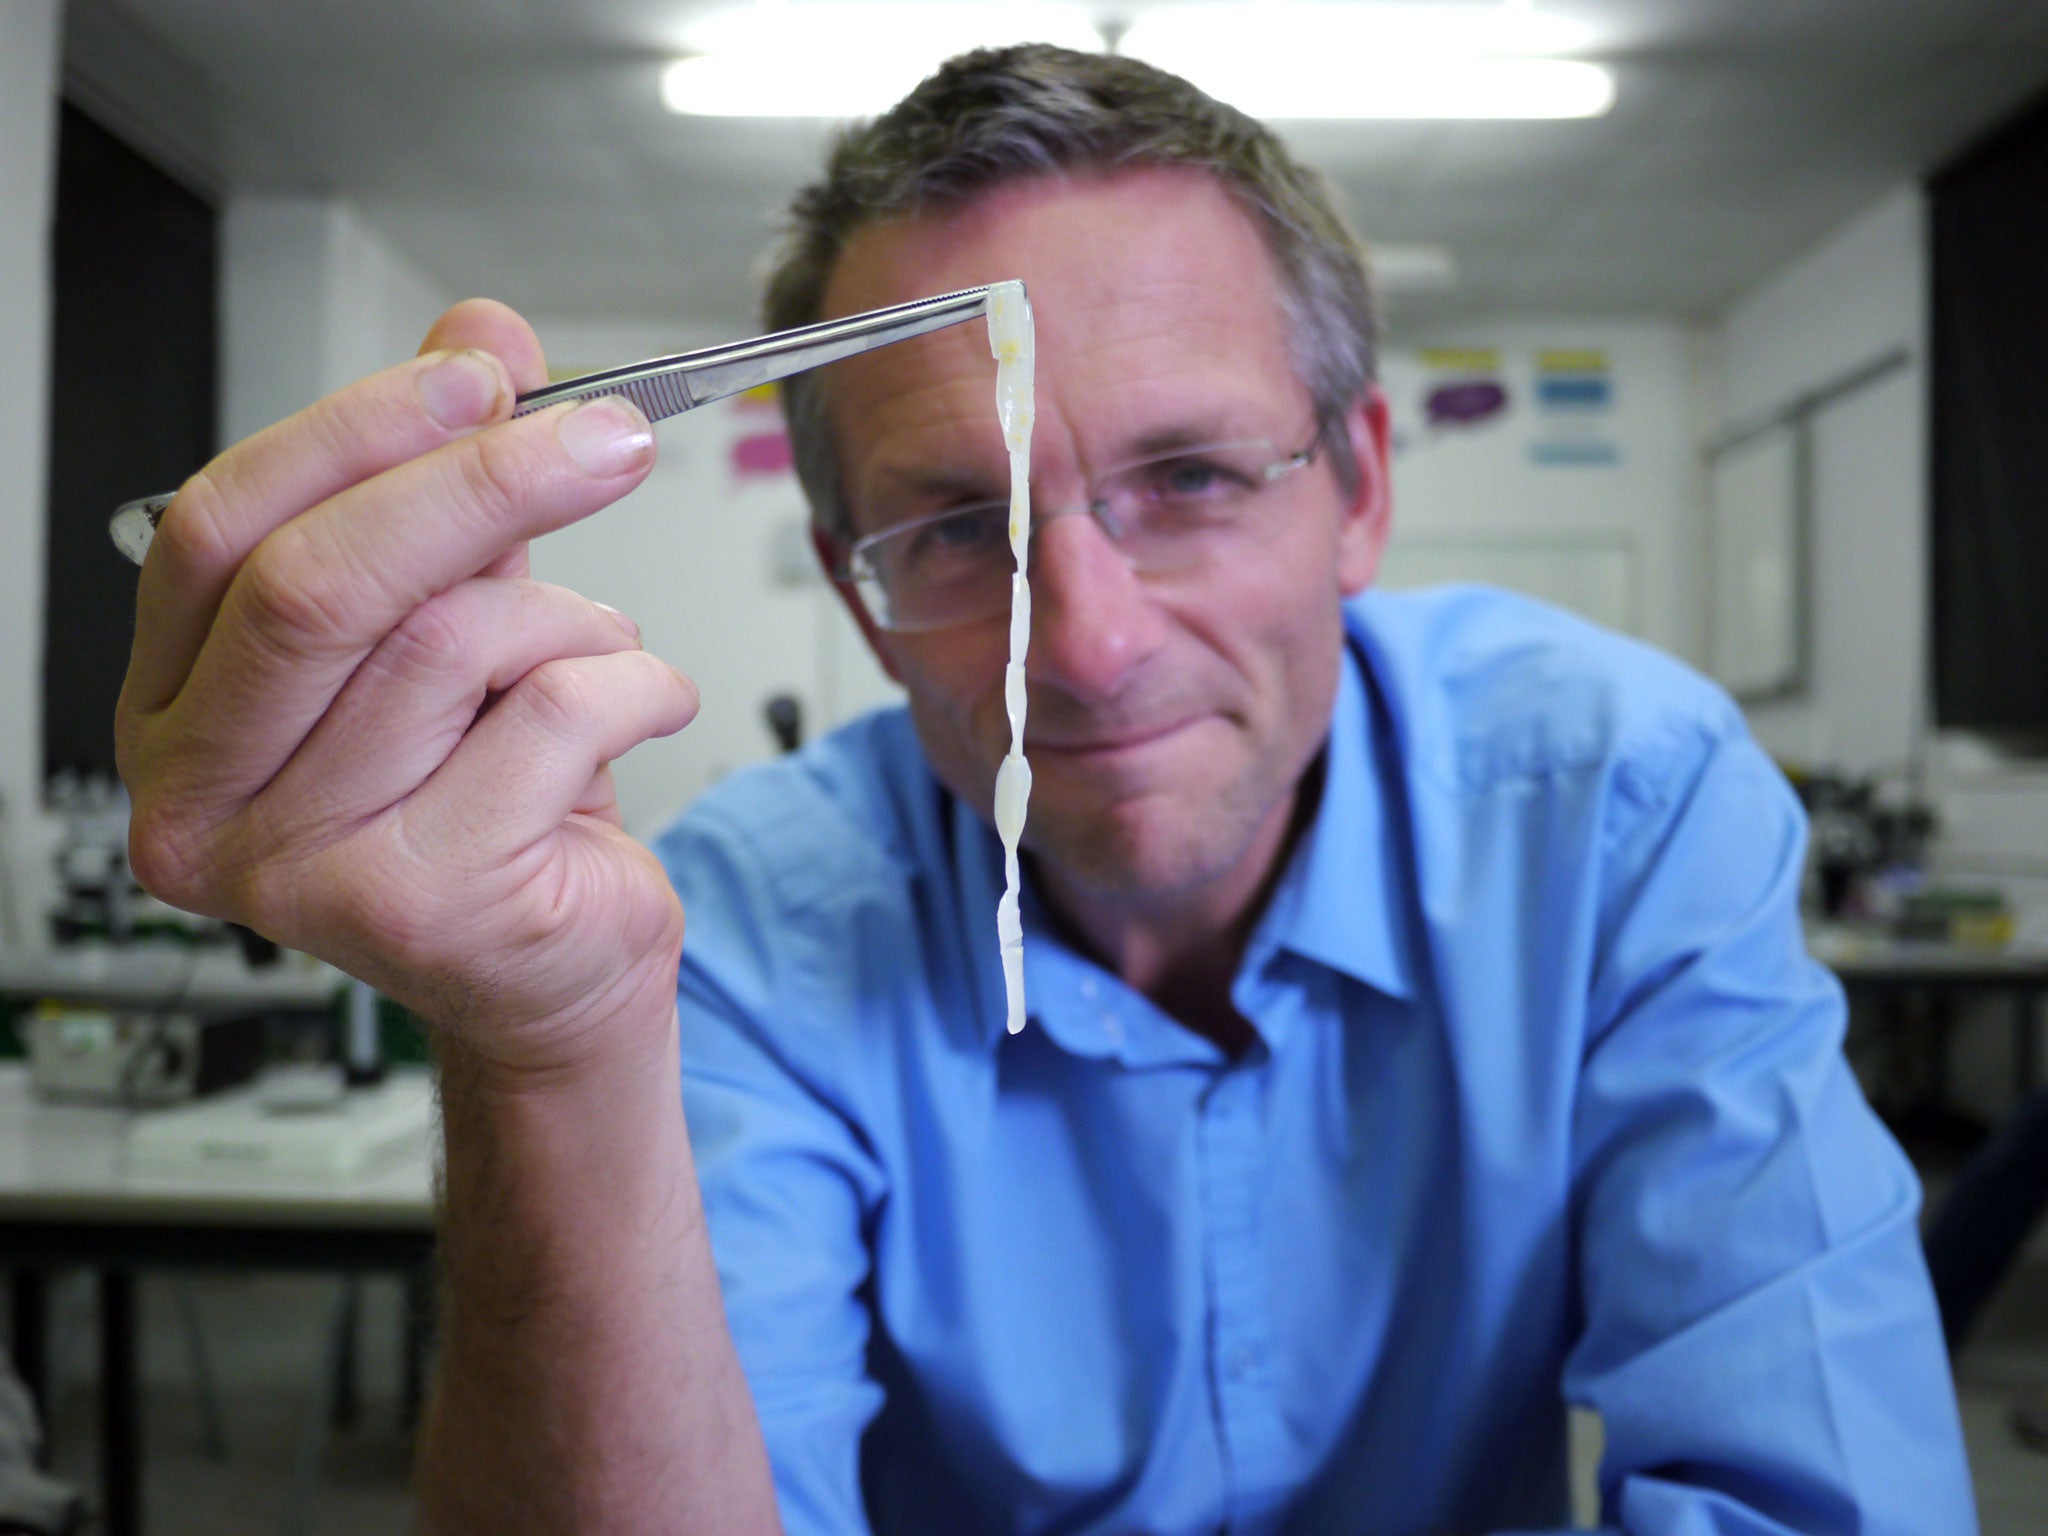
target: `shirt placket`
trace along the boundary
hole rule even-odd
[[[1208,1292],[1208,1372],[1223,1471],[1227,1530],[1242,1529],[1266,1504],[1284,1474],[1282,1441],[1272,1373],[1261,1183],[1266,1175],[1261,1103],[1265,1072],[1247,1064],[1221,1072],[1202,1098],[1199,1131],[1205,1273]]]

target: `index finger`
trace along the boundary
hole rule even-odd
[[[422,343],[420,353],[473,347],[496,356],[507,367],[517,391],[523,394],[539,388],[550,379],[536,335],[524,319],[508,306],[486,298],[470,298],[454,306],[437,320]],[[531,576],[527,542],[522,541],[490,564],[482,575],[521,578]]]
[[[309,407],[223,453],[183,485],[163,516],[139,580],[136,624],[123,703],[130,708],[153,712],[175,696],[205,640],[224,594],[249,553],[274,530],[337,492],[509,413],[514,393],[503,366],[479,351],[432,354],[373,376]]]
[[[269,535],[240,567],[185,684],[156,719],[171,722],[157,764],[157,783],[230,806],[268,781],[319,720],[363,659],[422,603],[486,568],[520,541],[594,513],[638,485],[651,467],[655,443],[646,418],[623,397],[604,395],[578,403],[565,402],[458,440],[334,495]]]
[[[517,313],[494,301],[471,299],[452,307],[430,329],[420,356],[335,393],[225,452],[184,485],[165,514],[138,583],[137,619],[122,707],[150,713],[174,698],[202,645],[230,583],[251,550],[275,528],[339,491],[509,414],[515,395],[544,383],[546,372],[537,338]]]

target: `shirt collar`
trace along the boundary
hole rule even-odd
[[[1145,998],[1065,942],[1055,928],[1026,866],[1021,896],[1027,1029],[1040,1029],[1053,1044],[1072,1055],[1116,1060],[1135,1068],[1183,1064],[1216,1064],[1224,1058],[1214,1045],[1171,1021]],[[1002,848],[992,828],[955,797],[948,795],[959,871],[958,889],[965,904],[971,972],[985,1040],[993,1049],[1006,1035],[1004,991],[995,927],[995,910],[1003,885]]]
[[[1319,805],[1251,938],[1240,974],[1240,988],[1283,951],[1332,969],[1394,998],[1414,997],[1414,973],[1405,917],[1413,898],[1407,887],[1405,841],[1386,806],[1404,792],[1390,730],[1381,728],[1362,663],[1348,640],[1344,645]],[[1055,931],[1027,869],[1022,897],[1027,1015],[1060,1047],[1077,1055],[1117,1058],[1129,1065],[1212,1064],[1223,1059],[1215,1046],[1166,1019],[1150,1003],[1064,943]],[[1002,853],[994,831],[966,805],[949,795],[976,985],[987,1040],[994,1045],[1007,1033],[994,913],[1002,885]]]
[[[1414,997],[1413,947],[1408,920],[1414,901],[1408,877],[1406,818],[1388,811],[1405,793],[1396,744],[1375,699],[1362,660],[1346,637],[1318,808],[1249,943],[1243,972],[1253,974],[1282,949],[1328,967],[1394,998]]]

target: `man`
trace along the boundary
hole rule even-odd
[[[1972,1522],[1951,1390],[1914,1232],[1915,1187],[1839,1060],[1840,996],[1799,947],[1797,811],[1730,704],[1671,661],[1499,593],[1365,597],[1388,529],[1387,435],[1362,271],[1315,184],[1260,127],[1141,65],[1033,48],[959,60],[842,150],[799,214],[769,299],[777,325],[1018,276],[1038,312],[1026,968],[1033,1023],[1006,1037],[992,921],[1001,864],[986,809],[1002,750],[1006,573],[988,559],[986,505],[1007,483],[986,345],[964,327],[866,356],[792,391],[791,418],[825,556],[908,704],[717,790],[660,843],[663,873],[619,832],[604,763],[689,717],[693,694],[609,612],[527,581],[521,539],[585,514],[638,482],[650,439],[616,404],[505,422],[509,391],[542,377],[531,335],[500,309],[459,306],[428,337],[429,353],[231,451],[184,490],[145,571],[121,732],[143,878],[181,903],[232,914],[366,976],[435,1023],[446,1105],[449,1319],[421,1466],[431,1529],[906,1531],[1436,1531],[1564,1526],[1564,1403],[1604,1415],[1603,1518],[1630,1532],[1959,1531]]]

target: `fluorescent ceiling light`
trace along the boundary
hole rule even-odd
[[[947,58],[972,48],[1039,40],[1085,51],[1100,50],[1104,40],[1085,6],[1048,0],[1001,3],[997,0],[766,0],[707,16],[684,32],[682,41],[700,55],[668,66],[662,77],[662,98],[670,111],[701,115],[850,117],[874,115],[890,107]]]
[[[1513,0],[1493,5],[1344,4],[1326,0],[1268,0],[1262,3],[1204,3],[1155,7],[1140,14],[1118,41],[1118,51],[1173,71],[1254,116],[1276,118],[1430,119],[1516,119],[1590,117],[1606,113],[1615,98],[1612,72],[1591,63],[1548,56],[1588,42],[1584,29]]]
[[[1594,35],[1582,24],[1536,9],[1530,0],[1499,0],[1495,3],[1417,3],[1413,0],[1195,0],[1191,3],[1160,4],[1138,13],[1120,37],[1117,51],[1152,60],[1154,48],[1263,52],[1294,66],[1333,56],[1348,64],[1365,65],[1390,55],[1555,56],[1579,52],[1594,43]]]
[[[1117,39],[1117,51],[1176,72],[1255,116],[1278,118],[1556,118],[1600,115],[1614,100],[1613,76],[1598,65],[1557,57],[1591,41],[1584,27],[1535,9],[1533,0],[1497,0],[1493,4],[1370,0],[1197,0],[1142,9]],[[662,78],[662,98],[671,111],[701,115],[857,117],[885,111],[948,57],[972,47],[1041,40],[1083,50],[1100,49],[1104,40],[1088,6],[1052,0],[758,0],[704,17],[684,31],[682,41],[698,55],[669,65]]]
[[[1453,253],[1443,246],[1418,244],[1409,245],[1368,242],[1366,249],[1367,261],[1375,289],[1382,294],[1405,293],[1439,293],[1454,290],[1457,280],[1457,265]]]
[[[1182,75],[1212,95],[1256,117],[1276,119],[1563,119],[1601,116],[1613,105],[1615,90],[1611,72],[1590,63],[1558,59],[1417,57],[1367,66],[1334,59],[1321,61],[1320,67],[1280,66],[1256,53],[1182,55],[1160,49],[1142,54],[1148,61]]]

